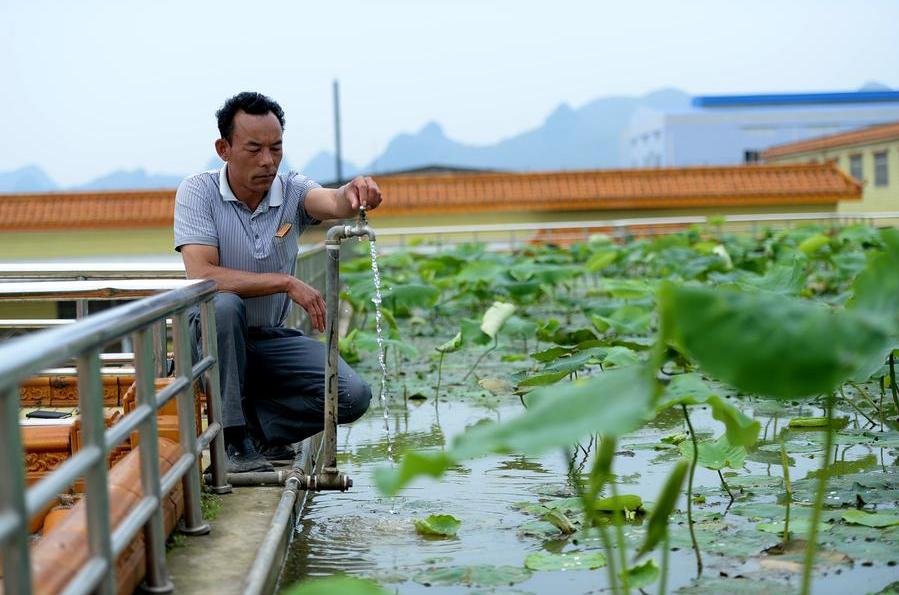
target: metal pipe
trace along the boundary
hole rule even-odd
[[[221,424],[218,422],[213,422],[212,424],[208,425],[206,430],[197,438],[198,450],[201,451],[209,447],[217,435],[221,432],[222,428]],[[231,491],[229,490],[225,492],[215,492],[218,493],[227,493]]]
[[[292,471],[288,469],[274,470],[276,471],[262,472],[230,473],[226,474],[226,479],[229,484],[234,487],[252,487],[268,485],[273,486],[283,485]],[[207,482],[211,480],[211,474],[205,474],[205,478]]]
[[[178,396],[186,390],[190,389],[191,395],[193,382],[191,376],[179,375],[157,393],[156,398],[156,409],[162,408],[173,398]],[[184,374],[183,369],[179,374]],[[186,374],[190,374],[189,370]]]
[[[166,494],[170,492],[178,481],[186,478],[185,473],[196,463],[196,459],[190,454],[182,454],[165,474],[160,479],[162,493]],[[205,530],[197,533],[193,532],[189,525],[181,532],[191,535],[198,535],[209,533],[208,524]],[[197,473],[196,478],[199,486],[199,476],[195,469],[194,473]],[[202,520],[202,514],[198,517]]]
[[[107,472],[107,454],[105,440],[105,428],[99,354],[96,349],[85,353],[78,359],[78,387],[84,445],[100,449],[102,456],[90,466],[85,475],[86,519],[88,544],[91,557],[100,558],[108,569],[115,564],[110,536],[109,502]],[[104,572],[99,583],[93,585],[101,595],[113,595],[116,591],[114,573]]]
[[[325,244],[327,256],[326,273],[326,336],[327,342],[325,376],[325,394],[323,452],[323,465],[318,475],[313,478],[310,489],[339,489],[343,491],[352,485],[352,481],[341,475],[337,468],[336,453],[336,430],[338,422],[338,329],[340,245],[342,241],[351,237],[368,237],[370,241],[375,241],[375,234],[366,221],[364,209],[360,209],[358,220],[352,225],[340,225],[332,227],[327,231]]]
[[[67,489],[77,478],[85,474],[91,466],[105,459],[103,449],[96,445],[87,445],[62,463],[51,473],[43,477],[28,490],[25,496],[27,516],[31,517],[35,515]],[[24,460],[24,455],[19,457]]]
[[[104,575],[109,573],[110,567],[109,563],[104,559],[97,557],[93,557],[88,559],[79,571],[66,586],[61,595],[85,595],[92,592]]]
[[[186,385],[177,392],[177,402],[179,439],[183,459],[187,460],[188,469],[182,477],[184,505],[184,526],[182,530],[187,535],[202,535],[210,532],[210,525],[204,521],[201,509],[200,496],[201,491],[198,462],[200,454],[197,448],[197,432],[195,406],[195,396],[193,388],[193,369],[188,321],[186,313],[182,311],[173,317],[173,348],[178,378],[172,384],[183,381]]]
[[[273,592],[278,573],[271,572],[277,561],[283,558],[290,540],[290,529],[295,512],[295,504],[302,488],[295,477],[290,477],[287,482],[267,533],[244,583],[243,595],[260,595]]]
[[[155,415],[156,411],[149,405],[143,404],[138,406],[119,422],[112,426],[106,433],[105,444],[106,442],[106,450],[109,451],[116,447],[129,437],[131,433],[135,430],[151,415]]]
[[[14,533],[10,536],[5,535],[0,542],[0,553],[5,568],[15,570],[5,572],[2,578],[3,592],[8,593],[30,593],[32,585],[27,514],[26,511],[24,459],[18,420],[19,387],[7,388],[0,396],[0,466],[0,513],[7,517],[13,516]]]
[[[212,428],[221,428],[222,412],[220,386],[217,335],[213,300],[201,302],[200,311],[201,332],[203,351],[214,363],[205,370],[204,383],[207,388],[207,431],[201,438],[201,443]],[[226,470],[226,461],[223,431],[216,431],[209,443],[209,447],[212,481],[207,483],[212,493],[221,494],[231,493],[231,486],[225,478]]]
[[[242,595],[258,595],[275,592],[286,552],[295,533],[294,526],[308,494],[302,479],[314,472],[315,462],[321,459],[319,455],[321,450],[321,432],[293,446],[297,453],[291,471],[287,473],[286,486],[263,543],[260,547],[243,587]]]
[[[162,509],[158,506],[144,527],[144,533],[146,549],[146,572],[142,589],[152,593],[170,593],[174,591],[174,586],[169,577],[165,557],[165,538]],[[139,439],[140,471],[143,494],[155,498],[158,502],[162,501],[158,452],[158,442],[157,419],[155,415],[150,415],[139,428]],[[154,405],[156,400],[154,373],[154,347],[152,331],[146,328],[135,332],[134,342],[136,367],[136,403]]]
[[[323,463],[325,471],[333,469],[336,474],[336,429],[338,421],[338,325],[337,321],[339,305],[339,242],[327,245],[327,257],[326,326],[326,338],[327,342],[325,374],[324,442],[324,450]]]
[[[10,511],[0,513],[0,543],[3,543],[14,535],[15,531],[19,528],[20,524],[17,515]]]

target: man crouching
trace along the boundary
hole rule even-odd
[[[360,207],[373,210],[382,202],[379,187],[370,177],[359,177],[338,189],[327,189],[296,172],[278,173],[283,154],[284,112],[276,102],[259,93],[244,92],[230,98],[216,114],[221,137],[214,142],[217,153],[224,162],[223,168],[186,177],[177,190],[174,227],[175,249],[181,253],[188,278],[216,280],[219,292],[214,298],[223,415],[224,438],[230,473],[273,470],[270,461],[291,456],[287,446],[323,430],[325,344],[284,326],[292,301],[305,309],[315,330],[325,330],[325,304],[320,292],[293,276],[299,237],[307,227],[328,220],[354,217]],[[341,358],[339,362],[338,422],[354,422],[369,408],[371,389]],[[200,340],[200,324],[196,312],[191,318],[195,346]]]

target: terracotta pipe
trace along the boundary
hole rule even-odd
[[[59,593],[89,557],[85,506],[82,500],[72,508],[67,516],[45,533],[32,549],[32,571],[34,579],[34,593],[39,595]],[[109,471],[110,524],[115,528],[141,497],[139,453],[135,448]],[[117,589],[119,593],[130,593],[142,579],[145,568],[144,561],[143,534],[139,533],[117,560]],[[170,532],[183,511],[183,501],[181,497],[181,483],[177,482],[173,492],[164,497],[163,502],[166,532]],[[179,445],[165,438],[159,438],[160,474],[165,473],[177,460],[181,453]]]

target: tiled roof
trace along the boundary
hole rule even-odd
[[[657,169],[602,170],[543,173],[498,173],[457,175],[375,176],[386,199],[378,215],[398,215],[503,211],[552,211],[615,210],[822,204],[861,198],[861,186],[829,163],[820,164],[760,165]],[[59,193],[0,196],[0,229],[11,230],[171,226],[173,217],[174,190]]]
[[[893,140],[899,140],[899,121],[887,124],[878,125],[836,134],[818,137],[802,141],[774,146],[763,152],[762,157],[766,160],[786,156],[828,149]]]
[[[376,178],[386,199],[380,213],[398,215],[449,212],[507,211],[544,211],[660,209],[730,206],[756,206],[802,204],[826,204],[861,197],[861,186],[831,164],[794,164],[651,169],[602,170],[544,173],[506,173],[470,175],[450,177],[406,176]]]
[[[0,195],[0,229],[12,231],[26,230],[85,228],[119,228],[172,226],[175,189],[167,190],[80,192],[62,192],[31,194]]]

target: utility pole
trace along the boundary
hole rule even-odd
[[[340,121],[339,90],[339,84],[336,78],[333,82],[334,122],[335,120],[335,145],[336,149],[335,153],[336,165],[336,182],[339,186],[343,181],[342,169],[341,140]]]

